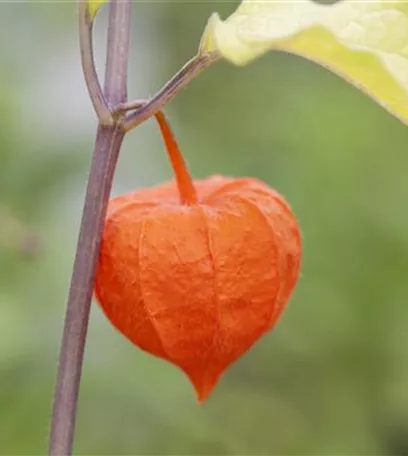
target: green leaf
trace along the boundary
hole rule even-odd
[[[88,9],[91,20],[95,20],[94,19],[100,7],[105,3],[107,3],[108,0],[88,0]]]
[[[244,65],[270,50],[278,50],[292,53],[313,61],[336,73],[365,92],[403,122],[408,124],[408,1],[385,0],[363,1],[347,0],[331,5],[320,5],[308,0],[292,1],[270,0],[266,1],[243,0],[235,13],[222,22],[217,14],[212,15],[203,34],[199,54],[217,53],[237,65]]]

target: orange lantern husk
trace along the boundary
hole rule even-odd
[[[264,334],[272,329],[289,299],[298,279],[301,255],[301,237],[294,214],[282,196],[257,179],[214,176],[193,183],[164,115],[158,112],[157,117],[175,174],[175,181],[114,198],[109,203],[101,247],[95,285],[96,297],[109,320],[121,333],[141,349],[175,364],[185,372],[194,386],[200,403],[205,400],[227,367],[241,356]]]

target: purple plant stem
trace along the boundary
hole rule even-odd
[[[53,456],[68,456],[72,454],[73,443],[78,397],[84,353],[96,267],[104,221],[115,169],[120,149],[125,133],[120,119],[112,126],[99,126],[97,133],[86,193],[80,230],[67,306],[59,362],[57,381],[55,390],[49,449],[49,454]],[[129,47],[130,23],[130,0],[111,0],[110,4],[107,55],[104,96],[111,107],[126,101],[127,87],[127,67]]]

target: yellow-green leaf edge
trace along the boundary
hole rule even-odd
[[[105,2],[106,4],[108,0],[88,0],[88,10],[91,20],[95,20],[94,19],[100,8]]]
[[[319,22],[319,14],[335,6],[317,5],[309,1],[294,2],[286,1],[287,11],[284,3],[274,0],[269,0],[269,4],[276,9],[276,21],[288,20],[287,31],[277,31],[263,40],[261,27],[257,35],[258,20],[256,9],[261,2],[249,0],[241,2],[240,8],[225,21],[221,21],[217,14],[211,15],[201,41],[199,53],[218,53],[226,59],[237,65],[245,65],[270,50],[277,50],[294,54],[312,61],[332,71],[363,91],[404,123],[408,125],[408,2],[379,0],[368,2],[361,7],[362,20],[368,18],[362,14],[372,13],[380,26],[384,18],[386,23],[390,17],[396,20],[389,24],[389,30],[377,30],[390,35],[390,40],[376,47],[355,46],[350,38],[346,44],[344,38],[345,34],[337,36]],[[355,8],[351,0],[346,0],[337,5],[332,14],[342,14],[345,8]],[[305,28],[301,27],[296,19],[296,7],[301,15],[309,12],[310,17],[305,20]],[[376,32],[373,25],[368,33],[370,37]],[[252,27],[250,36],[244,32],[248,26]],[[313,15],[317,18],[314,23]]]

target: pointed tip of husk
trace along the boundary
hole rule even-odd
[[[199,389],[194,385],[194,387],[196,394],[197,401],[199,406],[203,406],[206,401],[210,395],[215,385],[209,389],[205,390]]]
[[[194,376],[187,374],[189,379],[193,386],[196,394],[197,400],[200,406],[204,405],[204,403],[209,397],[217,384],[221,374],[210,376],[206,375]]]

